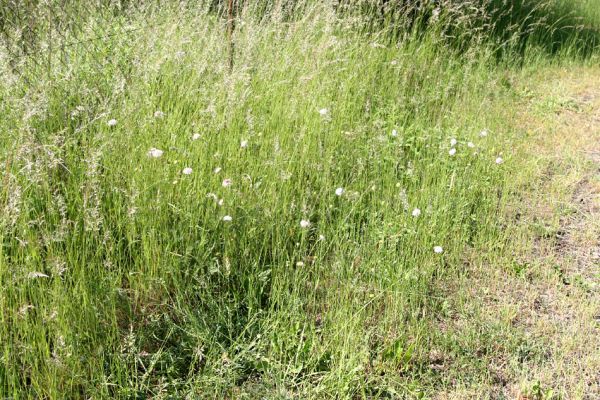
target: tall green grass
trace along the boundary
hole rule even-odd
[[[520,166],[511,156],[516,136],[502,109],[516,94],[503,70],[515,60],[567,59],[581,54],[576,39],[558,55],[520,41],[498,58],[498,43],[483,27],[464,33],[465,46],[449,35],[449,15],[390,37],[389,27],[363,32],[361,15],[340,16],[330,4],[305,3],[303,13],[290,22],[276,6],[260,19],[249,9],[241,9],[236,22],[233,70],[229,67],[223,20],[207,5],[183,8],[170,5],[111,16],[90,15],[86,25],[128,24],[136,32],[67,47],[59,60],[31,63],[20,80],[8,52],[0,53],[0,67],[4,78],[0,84],[0,167],[2,171],[0,194],[0,395],[15,398],[258,398],[385,398],[427,396],[452,382],[486,381],[486,356],[477,349],[451,342],[441,329],[446,313],[442,289],[460,274],[465,253],[492,251],[502,245],[502,228],[497,222],[507,180]],[[431,349],[447,351],[457,363],[446,375],[431,367]],[[518,345],[518,337],[497,345],[497,336],[485,334],[476,339],[482,349]]]

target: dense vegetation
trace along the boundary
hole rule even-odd
[[[597,62],[598,1],[516,1],[508,8],[500,1],[424,1],[399,7],[397,2],[250,2],[236,6],[231,41],[227,35],[227,4],[215,2],[143,2],[130,4],[67,2],[48,14],[38,2],[10,3],[1,9],[0,97],[0,398],[27,398],[333,398],[430,397],[441,387],[490,381],[486,366],[494,353],[522,348],[527,338],[492,327],[453,333],[441,328],[451,315],[445,295],[467,258],[490,259],[509,241],[502,211],[519,168],[513,148],[522,134],[510,121],[516,111],[505,107],[518,97],[510,75],[548,63]],[[453,360],[444,372],[432,367],[432,348]]]

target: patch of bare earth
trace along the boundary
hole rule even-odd
[[[527,196],[523,213],[549,229],[534,240],[529,252],[522,255],[532,268],[525,274],[527,279],[510,279],[510,286],[502,285],[503,301],[515,308],[514,323],[545,347],[543,358],[522,363],[515,368],[513,375],[518,380],[505,388],[505,393],[511,396],[561,396],[565,398],[600,399],[600,327],[598,317],[600,310],[599,286],[600,234],[600,72],[579,70],[577,74],[566,74],[545,82],[535,93],[542,99],[554,99],[546,109],[527,122],[538,127],[531,150],[531,157],[538,157],[541,165],[548,163],[552,168],[547,181]]]
[[[497,260],[475,263],[469,267],[462,316],[454,321],[456,331],[464,331],[479,323],[481,332],[494,329],[500,332],[497,352],[489,358],[487,382],[472,384],[441,394],[438,398],[549,399],[600,399],[600,70],[596,68],[568,72],[560,71],[537,80],[545,83],[535,85],[530,102],[521,115],[522,123],[530,134],[521,151],[528,157],[531,171],[520,178],[520,198],[506,208],[513,225],[508,228],[507,249]]]

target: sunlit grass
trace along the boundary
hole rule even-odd
[[[234,35],[234,66],[230,70],[222,21],[211,13],[164,8],[152,16],[134,14],[129,17],[136,34],[116,35],[91,47],[68,49],[68,63],[56,60],[48,72],[35,71],[27,84],[15,77],[5,55],[0,60],[6,79],[0,83],[1,236],[0,257],[0,395],[18,398],[146,398],[165,395],[217,398],[356,398],[428,395],[449,382],[431,367],[431,349],[441,347],[465,361],[474,353],[452,342],[437,329],[447,304],[438,289],[460,274],[465,253],[500,250],[505,234],[497,220],[510,178],[521,166],[512,149],[521,134],[509,119],[519,110],[506,109],[518,94],[512,87],[504,66],[523,56],[517,49],[498,62],[495,40],[454,47],[437,24],[392,43],[386,33],[358,31],[355,20],[339,20],[329,6],[312,6],[296,21],[258,21],[249,14],[240,16]],[[474,379],[486,380],[485,355],[466,366]],[[490,349],[500,333],[494,331],[477,339]],[[531,60],[549,59],[549,53],[532,49]],[[505,346],[518,346],[518,336]]]

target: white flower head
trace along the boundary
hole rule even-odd
[[[26,304],[19,308],[18,314],[21,316],[25,316],[28,312],[29,310],[34,309],[36,307],[30,304]]]
[[[216,167],[215,169],[214,167],[213,173],[217,174],[222,170],[221,167]]]
[[[154,118],[156,118],[160,119],[164,117],[165,115],[165,113],[159,110],[158,110],[154,112]]]
[[[321,234],[320,236],[319,234],[319,240],[321,241],[325,241],[325,236]]]
[[[455,138],[451,138],[450,143],[451,147],[452,147],[456,146],[458,142],[457,141]]]
[[[230,215],[226,215],[223,217],[223,221],[227,222],[231,222],[232,221],[232,217]]]
[[[437,254],[439,254],[443,253],[443,248],[440,246],[435,246],[434,248],[434,252]]]
[[[495,164],[501,164],[505,161],[500,157],[496,158],[495,162],[497,163]]]
[[[343,189],[345,188],[339,187],[335,190],[335,194],[338,196],[342,196],[343,195],[345,190]]]
[[[163,150],[161,150],[156,148],[152,148],[148,151],[147,155],[152,158],[158,158],[162,157],[163,153],[164,153]]]
[[[193,171],[192,169],[193,168],[187,167],[183,169],[182,172],[185,175],[191,175]]]
[[[484,137],[488,136],[489,131],[486,129],[485,129],[481,131],[479,135],[480,137]]]
[[[329,114],[329,110],[327,108],[323,108],[319,110],[319,114],[323,117],[325,117]]]
[[[300,261],[298,261],[297,263],[296,261],[296,266],[299,267],[303,267],[305,265],[304,262]]]
[[[300,221],[300,227],[304,229],[309,228],[311,226],[311,222],[303,219],[303,220]]]
[[[243,148],[247,148],[248,146],[248,141],[246,140],[242,140],[240,143],[240,147]]]
[[[232,184],[232,180],[228,178],[226,179],[224,179],[222,183],[222,186],[226,188],[227,187],[231,186]]]
[[[469,148],[474,148],[475,146],[476,145],[472,142],[468,142],[467,145]]]
[[[451,148],[448,153],[450,156],[454,156],[456,153],[456,148]]]
[[[115,119],[111,119],[107,122],[108,126],[113,127],[117,125],[117,120]]]
[[[396,129],[393,129],[391,133],[391,134],[393,137],[397,137],[398,135],[398,133]]]
[[[415,217],[419,217],[421,214],[421,210],[418,208],[414,208],[412,212],[412,216]]]
[[[194,141],[199,139],[201,137],[200,133],[194,133],[192,136],[192,140]]]

